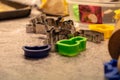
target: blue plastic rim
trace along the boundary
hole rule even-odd
[[[104,64],[104,70],[105,78],[108,80],[120,80],[120,74],[117,67],[117,63],[118,61],[113,59],[112,61],[111,59],[111,61]]]
[[[25,57],[30,58],[43,58],[48,56],[50,51],[51,47],[50,45],[46,45],[42,46],[23,46],[24,53]]]

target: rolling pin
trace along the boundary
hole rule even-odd
[[[120,73],[120,29],[119,29],[115,31],[111,37],[108,44],[108,48],[110,56],[114,59],[118,60],[117,66]]]

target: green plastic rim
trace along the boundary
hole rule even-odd
[[[59,54],[66,56],[75,56],[79,54],[80,54],[80,52],[84,51],[86,48],[86,44],[87,38],[79,36],[78,36],[76,37],[75,37],[68,39],[58,41],[56,45],[56,48]]]

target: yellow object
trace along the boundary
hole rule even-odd
[[[116,20],[120,19],[120,9],[114,11],[115,15],[114,17]]]
[[[68,14],[68,5],[66,1],[67,0],[42,0],[42,5],[41,3],[40,7],[43,11],[44,12],[48,14],[55,15],[62,15],[63,16]]]
[[[114,26],[113,25],[103,24],[90,24],[89,27],[90,30],[98,31],[99,32],[104,33],[104,39],[107,39],[111,37],[109,36],[111,36],[114,29]]]
[[[116,23],[115,26],[116,30],[119,29],[120,29],[120,9],[118,9],[114,11],[115,15],[114,16],[115,21],[116,19]]]

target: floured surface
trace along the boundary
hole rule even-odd
[[[43,41],[46,36],[45,35],[35,34],[27,34],[25,31],[26,24],[28,23],[29,18],[25,18],[27,19],[21,19],[9,21],[4,21],[0,22],[0,65],[0,80],[104,80],[104,75],[103,64],[111,59],[109,55],[107,46],[108,44],[108,40],[105,41],[100,44],[97,44],[90,42],[87,43],[87,50],[83,52],[81,52],[81,54],[75,57],[65,57],[60,55],[56,53],[51,52],[49,57],[48,55],[48,57],[44,59],[34,60],[28,60],[24,58],[24,53],[22,49],[22,46],[27,45],[43,45]]]

